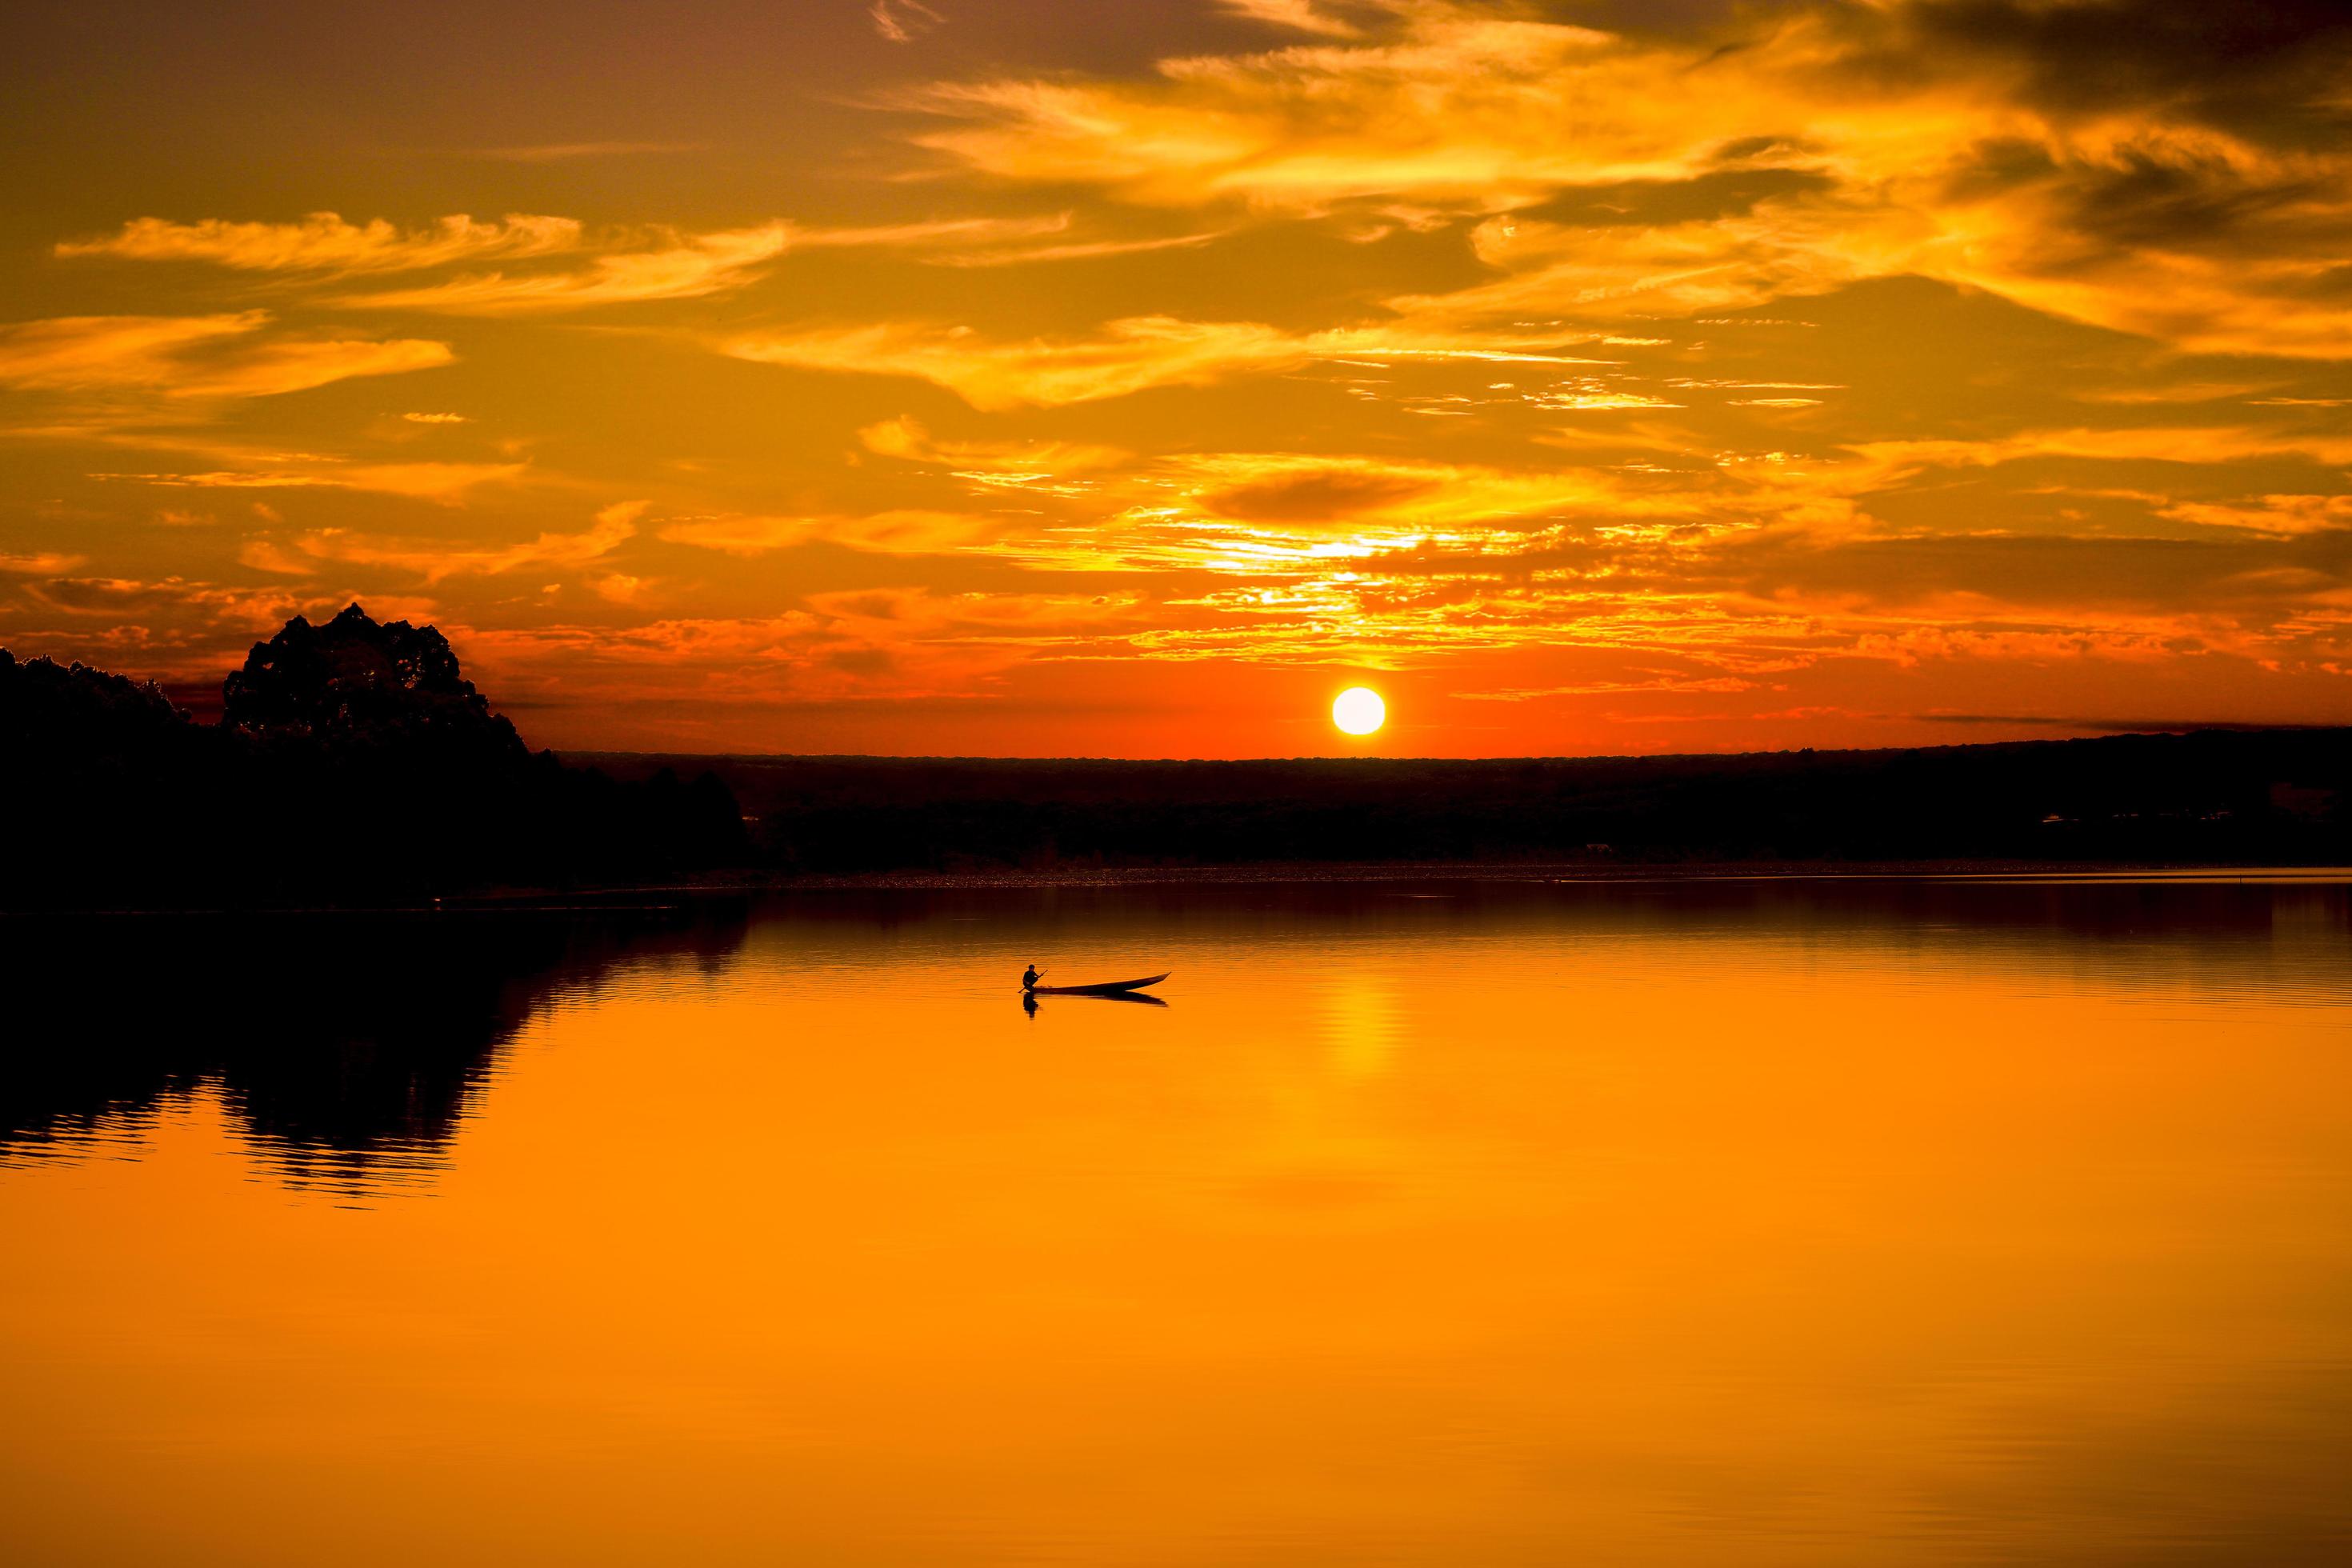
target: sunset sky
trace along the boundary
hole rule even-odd
[[[535,745],[687,750],[1159,755],[1587,753],[1949,742],[2210,721],[2352,722],[2352,21],[2342,5],[1925,0],[1772,5],[1426,0],[804,0],[163,6],[34,0],[0,26],[0,645],[156,678],[194,698],[288,616],[341,608],[433,622]],[[1356,684],[1386,696],[1389,726],[1369,743],[1331,727],[1331,697]]]

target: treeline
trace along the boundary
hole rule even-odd
[[[220,721],[197,724],[154,687],[94,668],[0,656],[0,817],[7,826],[0,907],[379,902],[505,884],[552,887],[659,877],[746,858],[741,813],[723,783],[707,773],[688,783],[663,769],[625,781],[532,752],[464,677],[446,640],[434,627],[374,622],[355,604],[321,626],[297,616],[226,679]]]
[[[0,655],[0,907],[380,903],[498,886],[551,888],[656,881],[721,867],[736,880],[816,873],[1389,862],[1816,862],[2352,863],[2352,730],[2223,731],[1906,750],[1506,761],[1317,760],[1209,763],[813,757],[675,757],[533,753],[464,675],[436,629],[375,622],[354,605],[321,626],[293,619],[225,680],[220,721],[197,724],[154,687],[96,669]]]
[[[2352,730],[2196,732],[1923,749],[1629,758],[1480,761],[1341,760],[1194,763],[856,758],[604,758],[623,773],[689,765],[716,772],[757,819],[761,858],[785,872],[1406,861],[1681,862],[2003,860],[2159,863],[2345,863],[2352,859]]]

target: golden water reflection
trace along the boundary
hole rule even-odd
[[[51,954],[11,990],[55,1005],[13,1040],[0,1123],[0,1558],[37,1563],[1555,1563],[2327,1561],[2352,1546],[2342,1461],[2352,1436],[2352,890],[2296,884],[1671,883],[809,895],[746,908],[425,917],[240,935],[234,952],[170,922],[116,922],[77,951],[172,983],[163,1014]],[[1013,977],[1032,958],[1069,977],[1173,968],[1162,1009],[1050,997],[1024,1014]]]

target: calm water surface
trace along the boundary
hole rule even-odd
[[[1443,885],[821,895],[666,910],[6,924],[11,1023],[0,1060],[0,1561],[30,1563],[1403,1564],[2320,1562],[2352,1549],[2352,887],[2302,880]],[[1160,1007],[1051,997],[1025,1015],[1013,979],[1031,958],[1064,982],[1173,969]]]

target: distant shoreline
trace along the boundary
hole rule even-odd
[[[2242,875],[2352,865],[2352,728],[2147,735],[1893,751],[1598,759],[1261,761],[1215,763],[597,754],[587,770],[531,752],[467,679],[436,629],[376,622],[354,605],[320,627],[297,616],[225,681],[224,721],[196,726],[152,689],[100,671],[0,656],[0,727],[35,764],[0,782],[27,831],[0,878],[0,905],[20,909],[475,909],[792,891],[1663,881]]]
[[[448,903],[511,901],[526,898],[578,899],[654,893],[697,895],[850,891],[1041,889],[1201,886],[1360,885],[1415,882],[1537,883],[2103,878],[2219,880],[2258,876],[2270,880],[2352,881],[2352,866],[1947,859],[1943,860],[1848,863],[1822,861],[1553,863],[1451,862],[1278,863],[1181,867],[1108,867],[883,871],[713,878],[663,886],[530,894],[493,894]]]
[[[1780,881],[2142,880],[2155,882],[2352,883],[2352,866],[2178,864],[1980,860],[1851,863],[1816,861],[1587,864],[1438,862],[899,871],[824,875],[726,874],[688,881],[609,884],[574,889],[539,887],[493,888],[427,900],[285,904],[0,908],[0,921],[64,918],[180,917],[282,917],[319,914],[380,915],[521,912],[614,912],[648,908],[650,901],[842,893],[1114,890],[1153,888],[1340,887],[1454,883],[1498,886]]]

